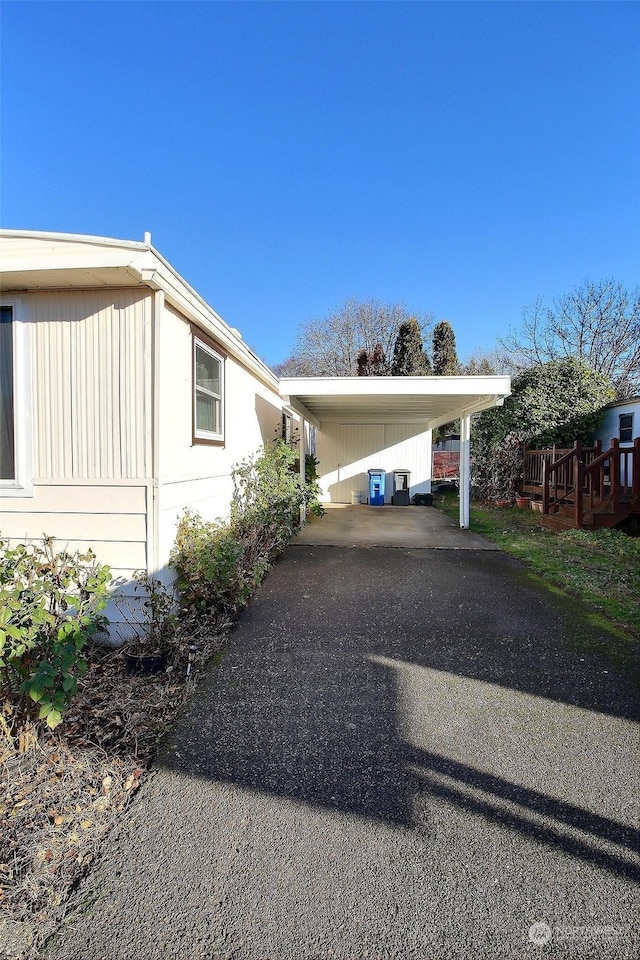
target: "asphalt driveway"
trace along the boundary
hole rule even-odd
[[[74,911],[45,956],[73,960],[167,960],[171,958],[255,960],[418,960],[539,957],[636,958],[640,955],[638,780],[640,765],[637,687],[609,654],[615,642],[576,619],[576,610],[530,582],[519,565],[498,550],[321,547],[297,543],[278,562],[237,627],[220,666],[211,669],[167,745],[162,763],[96,870],[78,892]]]

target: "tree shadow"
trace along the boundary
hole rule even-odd
[[[561,724],[575,724],[574,737],[622,738],[637,713],[637,697],[624,676],[575,646],[574,622],[562,602],[524,580],[519,567],[500,553],[291,547],[270,574],[251,608],[240,620],[221,665],[207,675],[164,752],[163,765],[172,770],[358,816],[414,828],[416,800],[440,800],[620,876],[639,881],[640,832],[599,804],[576,782],[571,802],[566,797],[566,784],[551,772],[573,748],[562,746]],[[528,721],[549,729],[548,757],[528,772],[515,762],[510,776],[509,751],[528,750]],[[511,736],[498,757],[491,754],[491,726],[497,716]],[[599,754],[583,772],[583,786],[599,775]],[[591,646],[608,639],[578,625]],[[599,750],[620,749],[621,743],[602,743]]]

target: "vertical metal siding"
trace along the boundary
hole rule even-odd
[[[317,451],[323,496],[333,502],[350,502],[351,490],[359,490],[366,494],[368,487],[368,468],[382,468],[389,474],[395,469],[407,469],[411,471],[410,486],[411,492],[428,490],[431,477],[430,462],[430,442],[426,433],[419,424],[408,423],[372,424],[325,423],[319,431],[317,443]],[[390,503],[393,486],[388,482],[385,498]]]
[[[148,296],[137,291],[117,290],[38,293],[29,297],[30,319],[32,323],[32,366],[35,476],[75,479],[133,479],[147,476],[145,405],[151,400],[145,363],[148,335]]]

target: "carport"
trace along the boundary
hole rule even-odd
[[[411,488],[427,492],[431,486],[431,435],[434,428],[460,419],[460,527],[467,528],[469,523],[470,475],[470,430],[472,414],[501,405],[511,391],[510,376],[483,376],[479,377],[344,377],[281,378],[280,391],[283,402],[300,417],[301,472],[304,476],[305,455],[308,451],[307,423],[315,426],[320,442],[325,442],[325,463],[321,459],[319,473],[327,489],[330,477],[336,490],[345,482],[341,477],[360,476],[366,463],[373,467],[382,465],[386,470],[405,467],[415,472]],[[411,461],[394,463],[394,457]]]

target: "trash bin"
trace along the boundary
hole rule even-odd
[[[383,469],[368,469],[369,481],[369,505],[384,505],[385,499],[385,485],[386,471]]]
[[[393,471],[393,491],[392,502],[394,506],[409,505],[410,471],[405,469],[397,469]]]

